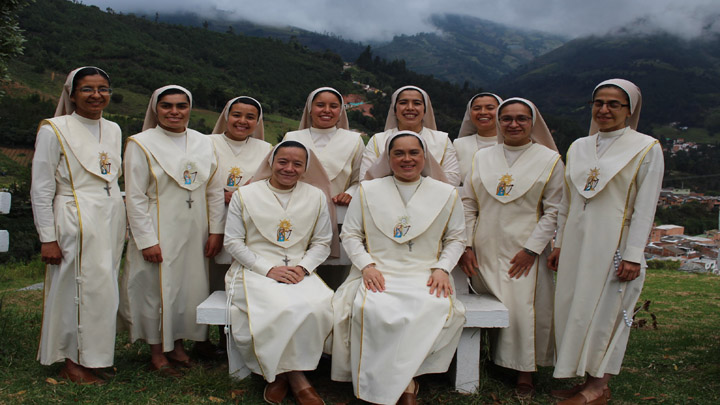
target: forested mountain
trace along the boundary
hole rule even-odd
[[[34,138],[34,127],[40,119],[51,114],[51,109],[39,117],[28,114],[18,121],[16,114],[21,105],[38,104],[37,100],[19,99],[23,92],[39,94],[41,98],[56,100],[66,73],[74,67],[90,64],[104,68],[109,72],[115,92],[108,111],[128,135],[137,132],[151,91],[163,85],[171,83],[183,85],[193,92],[196,107],[220,111],[228,98],[242,94],[252,95],[262,101],[265,112],[299,119],[308,91],[321,86],[332,86],[344,93],[364,91],[352,82],[353,75],[388,91],[396,87],[411,83],[436,91],[441,102],[435,104],[439,123],[444,130],[454,132],[459,128],[466,100],[476,89],[464,88],[411,72],[400,64],[390,64],[378,59],[372,66],[373,72],[355,68],[344,71],[341,57],[331,52],[315,52],[297,43],[285,43],[279,40],[216,32],[207,29],[167,24],[132,15],[124,15],[62,0],[47,0],[31,4],[20,13],[20,24],[26,38],[25,53],[11,65],[12,82],[8,96],[0,104],[0,129],[4,134],[2,144],[32,146]],[[389,94],[368,94],[376,108],[373,118],[351,113],[351,125],[372,133],[382,129],[389,102]],[[209,132],[213,122],[204,122],[201,128]]]
[[[424,33],[408,36],[397,36],[389,43],[376,46],[375,50],[378,55],[389,60],[404,59],[409,68],[420,73],[432,74],[436,77],[456,83],[468,83],[490,88],[494,88],[498,79],[519,66],[532,60],[536,57],[560,46],[565,42],[563,37],[546,33],[526,31],[470,16],[447,14],[433,16],[430,21],[441,33]]]

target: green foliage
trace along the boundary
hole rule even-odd
[[[3,0],[0,4],[0,81],[7,80],[7,64],[10,59],[22,54],[24,39],[20,28],[18,22],[17,14],[19,10],[28,4],[28,0]],[[4,94],[0,89],[0,98]]]
[[[708,210],[706,206],[697,202],[691,202],[680,205],[657,209],[655,219],[660,224],[668,224],[677,225],[685,227],[685,234],[690,235],[698,235],[709,229],[717,229],[718,225],[718,210]]]
[[[7,95],[0,99],[0,133],[2,133],[2,145],[9,146],[16,146],[33,147],[37,128],[41,120],[48,117],[55,108],[55,104],[49,100],[44,98],[37,94],[32,94],[24,97],[18,97]]]
[[[669,260],[648,260],[647,265],[649,270],[662,270],[677,271],[681,265],[681,261]]]

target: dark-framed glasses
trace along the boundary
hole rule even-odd
[[[111,95],[113,91],[112,88],[106,87],[95,88],[91,87],[82,87],[78,90],[83,94],[88,95],[94,94],[96,92],[100,94],[101,95]]]
[[[519,125],[526,125],[532,122],[532,117],[524,115],[519,115],[514,117],[512,116],[504,115],[499,118],[499,122],[503,125],[508,126],[514,121]]]
[[[615,100],[607,101],[608,102],[601,100],[595,100],[588,102],[595,108],[601,109],[604,105],[607,105],[608,109],[613,110],[619,110],[624,107],[629,107],[629,104],[623,104],[619,101]]]

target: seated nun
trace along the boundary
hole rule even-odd
[[[224,247],[234,260],[226,276],[226,284],[233,338],[247,367],[253,372],[262,376],[268,382],[263,397],[269,403],[280,404],[291,389],[297,403],[315,405],[324,403],[302,372],[316,369],[326,340],[332,329],[332,290],[316,275],[315,270],[330,254],[333,237],[331,213],[328,207],[329,185],[318,161],[307,147],[297,141],[284,141],[277,145],[258,169],[251,183],[238,189],[232,196],[226,222]]]
[[[389,136],[384,153],[367,174],[373,180],[361,182],[358,193],[349,206],[341,236],[353,266],[350,274],[333,298],[334,318],[332,379],[338,381],[352,381],[355,395],[365,401],[382,404],[415,404],[419,387],[414,377],[428,373],[446,372],[456,350],[465,319],[465,309],[461,302],[455,299],[453,282],[449,272],[456,264],[465,247],[465,230],[462,204],[455,187],[432,178],[438,172],[443,179],[440,166],[432,159],[426,160],[427,145],[418,134],[410,131],[401,131]]]

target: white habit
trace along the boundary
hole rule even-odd
[[[663,174],[663,158],[660,146],[655,139],[627,128],[607,133],[602,132],[576,140],[568,151],[566,175],[566,193],[570,201],[560,209],[556,247],[561,247],[555,301],[555,325],[557,356],[554,378],[567,378],[589,374],[595,377],[619,373],[630,330],[624,321],[623,310],[630,321],[644,282],[646,266],[643,251],[652,225]],[[618,280],[614,263],[616,259],[642,264],[639,277],[629,283]]]
[[[465,247],[465,231],[462,206],[454,187],[427,177],[410,184],[397,182],[392,175],[364,182],[349,207],[341,235],[344,247],[353,264],[350,275],[333,297],[334,318],[332,370],[331,379],[338,381],[352,381],[356,396],[364,401],[394,405],[414,376],[446,371],[455,352],[465,319],[463,305],[452,295],[447,298],[429,294],[427,283],[433,269],[452,270]],[[373,262],[385,278],[385,292],[373,293],[365,288],[360,270]]]
[[[228,296],[233,337],[247,366],[252,372],[262,375],[266,381],[273,382],[278,374],[290,371],[315,370],[322,354],[324,343],[332,328],[332,291],[313,271],[329,256],[332,231],[325,193],[315,187],[301,181],[291,190],[280,190],[271,186],[267,180],[261,180],[240,188],[232,197],[226,223],[225,249],[235,258],[226,276],[226,289]],[[284,284],[266,276],[272,266],[303,266],[310,274],[297,284]]]
[[[124,205],[117,180],[121,172],[121,132],[118,125],[105,119],[91,120],[74,113],[42,121],[38,131],[32,168],[31,199],[36,228],[42,243],[58,241],[63,257],[60,265],[46,265],[42,328],[37,358],[44,366],[67,359],[86,367],[99,368],[113,366],[118,295],[117,279],[122,253],[126,226]]]
[[[207,326],[196,324],[196,306],[208,297],[208,261],[203,252],[209,233],[222,234],[223,206],[222,178],[215,176],[217,165],[212,142],[209,137],[190,129],[183,133],[173,133],[156,126],[128,139],[125,154],[125,175],[127,210],[131,233],[122,280],[120,313],[129,330],[131,341],[141,339],[150,344],[162,344],[165,352],[173,350],[175,339],[206,340]],[[141,250],[158,244],[162,250],[163,263],[151,263],[144,260]]]
[[[453,141],[453,145],[456,151],[459,167],[461,181],[464,181],[471,169],[474,155],[478,150],[490,147],[498,144],[498,140],[497,136],[483,137],[476,134],[471,135],[458,138]]]
[[[552,331],[553,273],[546,267],[549,244],[555,232],[558,209],[563,195],[563,165],[557,152],[535,143],[516,147],[500,144],[479,151],[475,154],[472,172],[462,190],[468,236],[479,264],[479,276],[472,277],[473,288],[478,291],[488,291],[497,297],[508,309],[510,320],[508,328],[492,330],[491,352],[493,361],[500,366],[520,371],[534,372],[537,365],[548,366],[553,364],[554,342]],[[510,261],[523,247],[538,254],[528,275],[518,279],[509,277]]]

